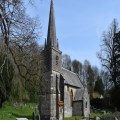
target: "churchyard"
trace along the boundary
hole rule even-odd
[[[98,17],[94,16],[94,17],[98,23],[92,24],[92,22],[86,24],[86,20],[91,21],[91,12],[87,15],[83,14],[85,23],[83,23],[81,17],[79,22],[75,22],[78,18],[73,21],[68,25],[67,24],[71,19],[71,14],[70,15],[70,19],[65,18],[69,15],[55,16],[54,8],[64,8],[63,5],[58,7],[57,4],[67,1],[68,0],[55,1],[57,0],[48,0],[44,5],[50,4],[45,9],[50,9],[49,14],[49,21],[48,19],[48,15],[44,8],[40,18],[46,14],[47,15],[45,19],[49,22],[39,23],[39,20],[31,16],[31,12],[26,10],[33,7],[28,6],[30,5],[34,6],[35,2],[32,3],[32,0],[0,0],[0,120],[120,120],[120,97],[120,27],[117,25],[120,19],[110,18],[112,21],[108,30],[106,30],[109,22],[104,23],[105,28],[99,28],[98,24],[102,25],[100,16]],[[43,46],[41,39],[43,39],[41,25],[45,26],[48,23],[48,32],[46,28],[47,37],[46,35]],[[93,30],[98,30],[101,29],[101,33],[102,38],[95,38],[95,39],[89,36],[90,32],[94,31],[94,36],[100,36]],[[95,43],[98,39],[98,44],[101,39],[100,50],[96,49],[97,50],[91,49],[96,46]],[[73,11],[72,0],[70,1],[72,8],[72,12],[68,11],[68,13],[74,13],[73,15],[78,16],[78,11]],[[86,3],[85,3],[85,6],[80,11],[84,11],[83,13],[87,12],[86,6],[88,4],[92,9],[95,7]],[[79,0],[73,3],[77,3],[75,9],[78,5],[78,10],[81,4]],[[103,16],[103,7],[98,6],[93,12],[99,7]],[[70,26],[70,30],[67,26],[67,31],[64,33],[65,25]],[[65,6],[63,13],[69,9]],[[96,56],[100,63],[95,62]],[[67,49],[71,53],[64,53]],[[99,3],[91,3],[96,6]],[[56,25],[55,21],[56,17],[58,22]],[[37,8],[33,13],[39,11]],[[78,23],[82,23],[80,28]],[[40,9],[40,3],[37,3]],[[77,31],[77,25],[80,29]],[[61,37],[67,35],[64,39]],[[56,10],[57,15],[60,13]],[[84,15],[89,16],[87,19]],[[74,30],[76,34],[72,34]],[[61,49],[61,45],[65,50]],[[111,11],[111,8],[106,10]],[[101,14],[98,11],[97,15]],[[72,44],[69,43],[72,39]],[[27,6],[25,1],[29,4]],[[67,19],[67,22],[63,21]],[[71,24],[73,25],[71,30]],[[89,27],[90,24],[93,27]],[[58,31],[56,28],[58,25]],[[81,29],[82,31],[77,33]],[[70,37],[74,35],[74,38]],[[74,57],[70,54],[74,54]],[[59,25],[62,29],[60,30]],[[64,43],[65,40],[67,44]],[[100,20],[96,19],[100,18]],[[86,30],[82,29],[86,28]]]
[[[10,102],[6,102],[2,105],[4,106],[0,109],[0,120],[16,120],[16,118],[27,118],[29,120],[33,120],[32,116],[33,112],[34,112],[37,116],[37,112],[35,113],[35,108],[36,110],[37,103],[26,103]],[[90,117],[91,119],[89,120],[99,120],[99,118],[97,119],[94,118],[101,117],[101,120],[118,120],[120,119],[120,114],[119,112],[115,112],[113,113],[107,110],[107,112],[103,110],[98,110],[100,111],[95,111],[91,113]],[[63,119],[66,120],[87,120],[82,117],[84,116],[74,116],[72,117]],[[116,119],[115,118],[116,116]]]
[[[37,103],[23,103],[25,104],[21,103],[16,103],[6,102],[2,105],[4,106],[0,109],[0,120],[16,120],[16,118],[29,118],[27,119],[32,120],[32,114],[34,110],[35,112],[36,104]]]
[[[32,120],[32,115],[35,110],[37,103],[20,103],[14,102],[16,103],[12,102],[14,103],[10,102],[6,102],[2,105],[4,106],[0,109],[0,120],[16,120],[16,118],[27,118],[28,120]],[[84,117],[80,116],[72,116],[74,117],[66,118],[64,119],[66,120],[80,120]],[[93,113],[93,116],[97,115],[101,115],[99,113],[95,114],[97,113]]]

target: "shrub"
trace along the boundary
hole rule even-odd
[[[97,98],[96,99],[92,99],[91,102],[91,106],[93,106],[98,109],[102,109],[103,107],[103,99]]]
[[[119,119],[120,119],[120,112],[116,112],[112,115],[115,117]]]
[[[107,115],[103,115],[99,118],[102,118],[99,120],[115,120],[113,115],[111,114],[105,114]]]
[[[115,120],[115,116],[117,119],[120,119],[120,112],[116,112],[112,114],[109,113],[105,115],[103,115],[101,116],[101,120]]]
[[[111,98],[112,106],[116,107],[119,111],[120,109],[120,88],[118,89],[113,88],[111,91]]]

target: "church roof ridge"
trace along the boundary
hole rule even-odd
[[[71,72],[71,73],[76,75],[76,76],[78,75],[74,72],[67,69],[63,67],[61,68],[69,72]]]
[[[77,76],[84,88],[86,87],[82,80],[80,78],[78,74],[65,68],[63,66],[62,69],[66,70],[66,71],[71,73]]]
[[[67,69],[62,67],[61,71],[62,73],[62,75],[65,80],[65,84],[67,84],[80,88],[84,88],[77,74],[71,71],[67,70]]]

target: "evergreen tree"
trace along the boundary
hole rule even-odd
[[[115,54],[116,66],[116,81],[119,87],[120,87],[120,30],[119,32],[115,34],[115,52],[116,50]]]
[[[107,71],[108,71],[110,76],[110,80],[114,83],[115,88],[118,88],[119,84],[118,83],[117,77],[118,73],[117,69],[119,65],[117,62],[118,62],[120,57],[118,57],[118,52],[119,54],[117,47],[116,48],[117,43],[118,43],[119,43],[119,39],[117,40],[116,39],[116,34],[118,31],[118,24],[116,20],[117,19],[114,19],[108,31],[106,32],[104,32],[103,37],[102,45],[101,46],[101,50],[99,54],[98,53],[98,57],[101,61],[102,65],[106,70]],[[117,42],[116,44],[116,40]]]
[[[101,78],[100,78],[98,75],[97,80],[95,83],[94,91],[99,93],[100,94],[104,94],[104,86]]]

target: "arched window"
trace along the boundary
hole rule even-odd
[[[87,103],[86,101],[85,107],[87,108]]]
[[[71,89],[70,96],[70,105],[72,108],[73,102],[73,91]]]
[[[67,91],[69,91],[69,86],[67,86]]]

